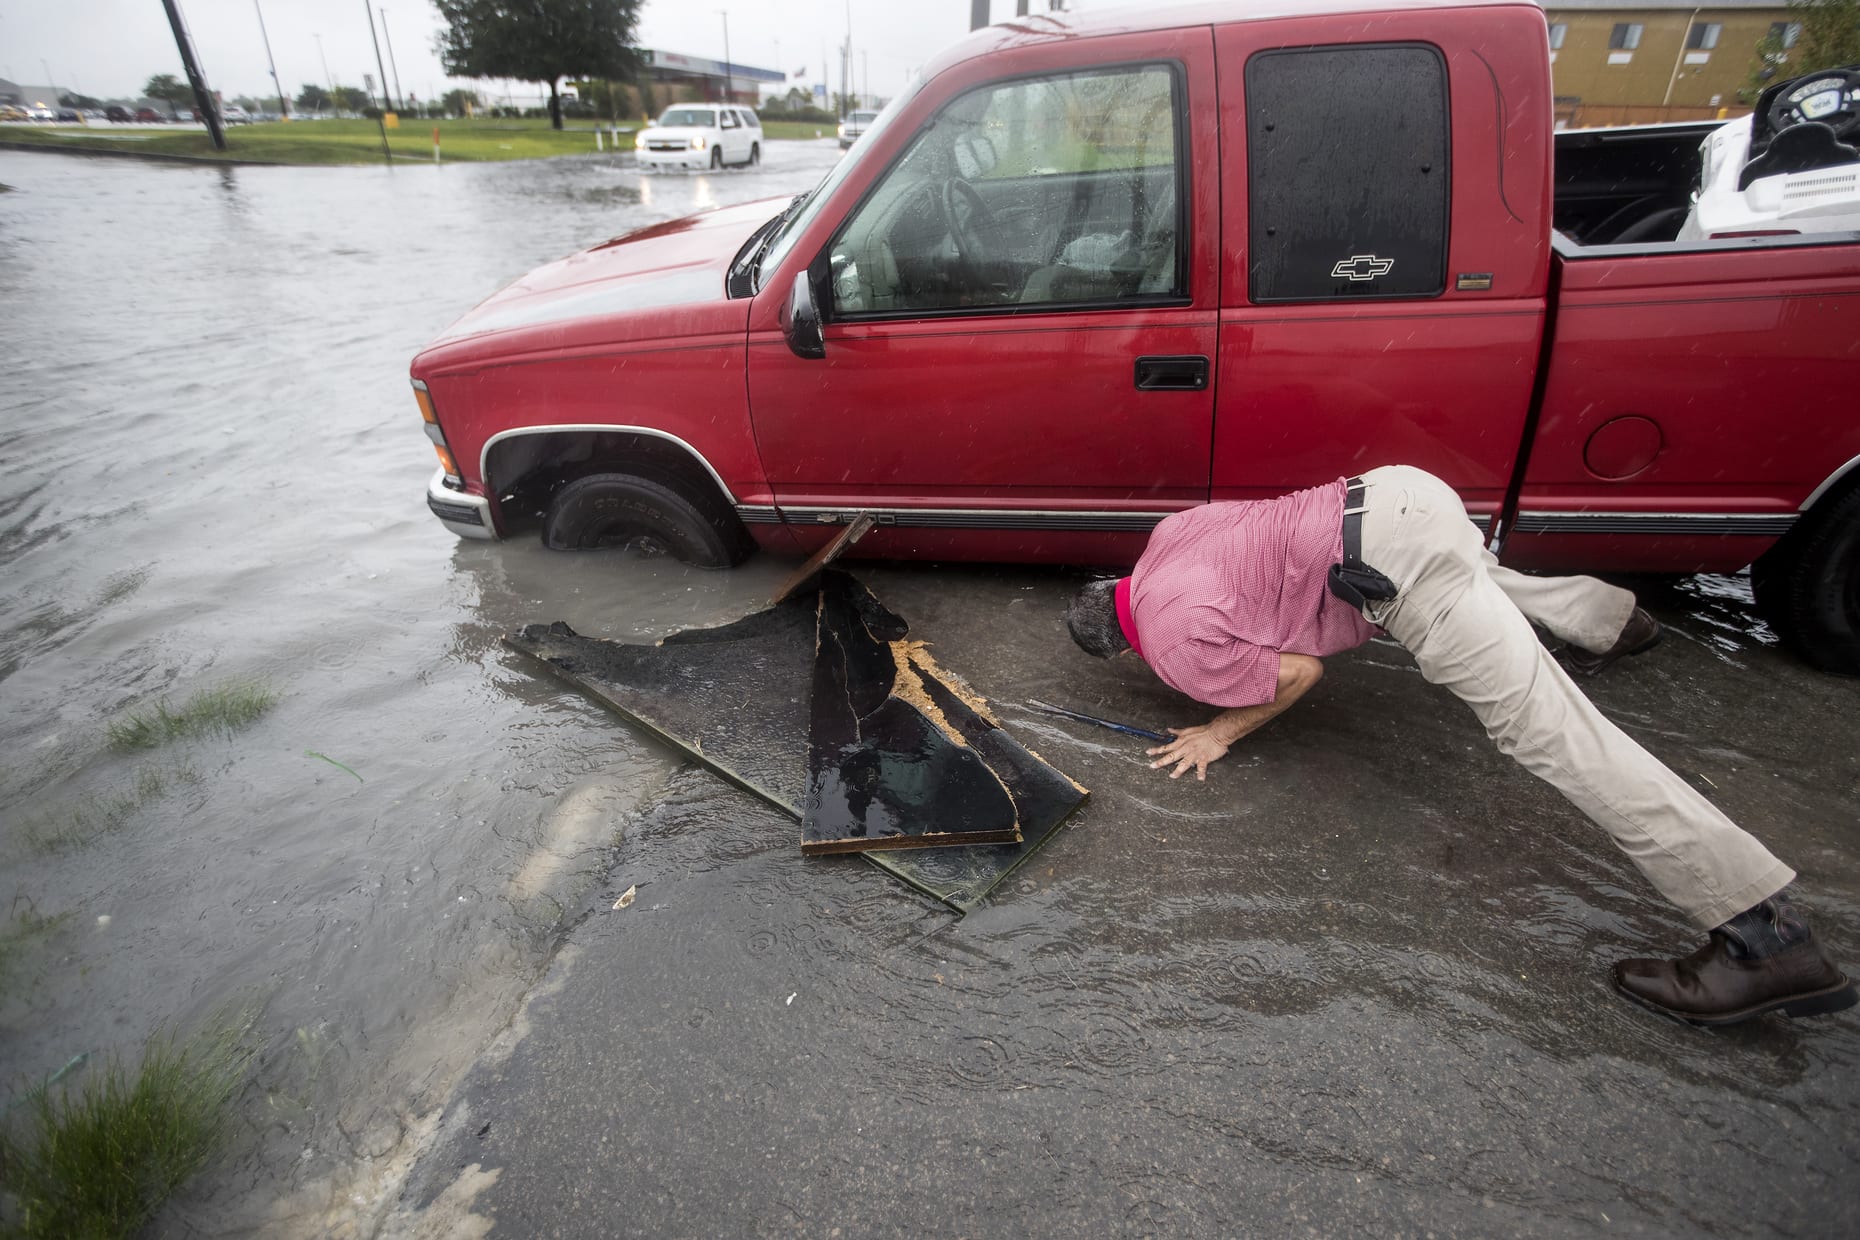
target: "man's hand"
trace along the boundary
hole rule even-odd
[[[1274,700],[1260,705],[1231,708],[1224,711],[1207,724],[1168,730],[1176,738],[1168,744],[1147,750],[1147,754],[1158,759],[1149,765],[1154,770],[1174,763],[1170,778],[1177,778],[1193,765],[1198,779],[1205,782],[1207,765],[1223,757],[1232,745],[1288,708],[1321,679],[1323,667],[1319,658],[1293,653],[1280,654],[1280,665]]]
[[[1207,764],[1225,756],[1230,747],[1216,736],[1213,724],[1168,729],[1175,739],[1166,745],[1146,750],[1148,755],[1160,757],[1150,764],[1150,769],[1156,769],[1175,763],[1170,778],[1177,778],[1193,765],[1198,780],[1205,781]]]

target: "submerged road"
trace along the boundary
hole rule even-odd
[[[586,634],[637,642],[746,615],[793,567],[762,558],[724,575],[618,554],[457,543],[423,509],[432,459],[406,386],[407,359],[461,310],[545,259],[690,210],[805,190],[839,157],[831,144],[775,144],[757,172],[648,179],[618,160],[383,169],[195,169],[0,153],[0,287],[9,295],[0,462],[0,937],[2,1106],[79,1056],[134,1055],[151,1032],[248,1012],[259,1052],[227,1150],[157,1220],[160,1235],[1078,1235],[1850,1236],[1860,1225],[1860,1014],[1703,1033],[1662,1022],[1612,996],[1607,969],[1618,956],[1676,951],[1694,938],[1592,826],[1489,747],[1469,713],[1383,643],[1337,658],[1314,693],[1194,783],[1148,771],[1139,742],[1025,709],[1036,698],[1155,728],[1202,717],[1134,663],[1098,664],[1072,649],[1059,619],[1073,573],[854,563],[853,567],[1031,748],[1093,791],[1088,806],[980,909],[961,919],[856,858],[801,858],[795,824],[640,735],[496,643],[510,628],[560,619]],[[1817,676],[1774,649],[1738,578],[1698,578],[1650,595],[1671,636],[1593,686],[1604,710],[1802,872],[1801,895],[1839,960],[1860,968],[1860,683]],[[278,703],[249,725],[126,754],[108,743],[109,722],[235,680],[267,685]]]
[[[1712,1034],[1662,1021],[1614,997],[1607,976],[1615,958],[1675,951],[1695,937],[1587,820],[1491,749],[1468,711],[1382,642],[1338,658],[1314,695],[1214,766],[1205,785],[1147,770],[1139,742],[1016,707],[1039,697],[1154,726],[1198,721],[1199,713],[1129,661],[1100,665],[1071,648],[1059,619],[1073,578],[1055,573],[870,566],[861,575],[1035,750],[1093,789],[1087,809],[984,907],[961,920],[854,858],[802,859],[793,822],[738,793],[720,814],[714,777],[691,768],[628,826],[612,869],[508,1041],[468,1075],[401,1206],[448,1228],[475,1217],[515,1235],[1032,1235],[1841,1236],[1859,1224],[1860,1021],[1770,1019]],[[1818,676],[1764,645],[1733,580],[1705,579],[1649,593],[1672,636],[1593,684],[1609,715],[1797,865],[1819,929],[1849,965],[1860,964],[1860,862],[1854,853],[1860,758],[1844,723],[1860,711],[1860,684]]]

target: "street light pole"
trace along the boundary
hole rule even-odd
[[[724,46],[724,75],[725,79],[724,94],[724,100],[726,104],[733,102],[733,71],[730,59],[730,53],[728,29],[728,9],[717,10],[722,19]]]
[[[197,60],[190,35],[176,5],[176,0],[163,0],[165,8],[197,106],[197,110],[204,118],[215,149],[222,151],[228,149],[218,110]]]
[[[364,10],[370,27],[371,37],[377,56],[377,67],[380,74],[383,93],[383,107],[377,119],[383,148],[384,158],[391,168],[392,156],[386,135],[385,114],[388,109],[388,81],[386,72],[381,60],[380,46],[375,30],[372,7],[364,0]]]
[[[274,86],[278,90],[281,115],[287,121],[290,117],[288,100],[283,91],[276,68],[274,56],[270,47],[261,8],[258,0],[254,0],[255,9],[261,30],[261,38],[266,51],[271,75],[274,81]]]
[[[337,108],[334,83],[327,64],[320,33],[313,33],[313,38],[317,43],[320,61],[325,71],[326,83],[329,93],[329,101],[333,112]]]
[[[394,99],[396,111],[404,110],[404,100],[398,79],[398,71],[394,56],[391,39],[391,33],[388,28],[384,6],[380,10],[382,19],[381,28],[382,37],[386,40],[389,66],[393,70],[394,80]]]

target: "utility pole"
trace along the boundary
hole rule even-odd
[[[204,117],[215,149],[224,152],[228,147],[218,111],[198,62],[192,42],[175,0],[162,0],[183,62],[184,69],[196,101],[198,113]]]
[[[724,100],[726,104],[733,102],[733,70],[730,59],[730,53],[728,29],[728,9],[717,10],[722,19],[724,47],[724,74],[725,78],[724,95]]]
[[[373,17],[373,11],[367,0],[364,0],[364,10],[370,27],[371,37],[376,52],[378,71],[381,75],[384,107],[378,121],[384,156],[391,168],[392,157],[386,134],[385,118],[388,84],[385,68],[381,61],[380,45],[376,35]]]
[[[388,28],[384,6],[380,10],[382,19],[381,28],[382,37],[386,40],[389,67],[392,69],[394,77],[394,99],[396,111],[404,110],[404,103],[398,76],[398,70],[395,62],[391,39],[391,33]],[[384,88],[387,83],[384,76]]]
[[[274,81],[274,86],[278,90],[281,115],[287,122],[290,118],[289,102],[283,90],[275,65],[275,59],[270,48],[259,0],[254,0],[255,9],[261,30],[261,36],[267,55],[271,75]]]

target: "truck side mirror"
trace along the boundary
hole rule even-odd
[[[820,317],[816,308],[808,271],[797,272],[790,294],[778,316],[778,321],[789,348],[798,357],[810,359],[824,358],[826,354]]]

